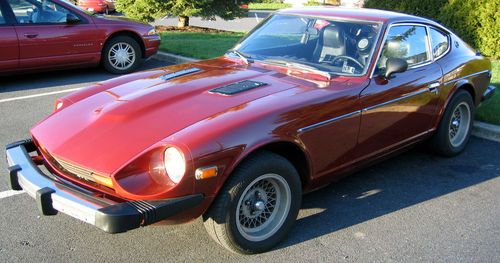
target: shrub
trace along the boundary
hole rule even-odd
[[[366,0],[365,7],[396,11],[429,18],[441,23],[449,28],[472,46],[479,49],[484,55],[495,58],[500,58],[500,17],[498,14],[500,11],[500,1],[496,0],[403,0],[399,1],[389,0]]]
[[[340,0],[331,0],[327,1],[321,0],[308,0],[308,2],[304,3],[304,6],[314,6],[329,5],[333,5],[337,6],[340,5]]]

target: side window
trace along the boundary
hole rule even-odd
[[[48,0],[8,0],[8,2],[12,8],[15,16],[18,23],[23,24],[40,24],[65,23],[68,14],[72,12],[65,8],[60,5]]]
[[[434,57],[438,57],[445,53],[448,49],[449,45],[449,39],[447,35],[433,28],[430,28],[430,36],[432,52]]]
[[[391,27],[384,44],[377,67],[380,73],[385,70],[386,62],[388,58],[399,58],[405,60],[410,68],[411,67],[428,61],[432,58],[428,52],[427,34],[425,27],[421,26],[406,25],[396,26]]]
[[[0,25],[2,25],[6,24],[6,21],[2,13],[2,9],[0,7]]]

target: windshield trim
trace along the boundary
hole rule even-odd
[[[376,36],[376,41],[373,46],[370,55],[369,60],[366,67],[361,74],[349,74],[340,72],[330,71],[323,71],[328,73],[333,76],[362,77],[370,74],[370,68],[375,65],[372,65],[374,58],[375,53],[380,44],[380,37],[384,28],[384,22],[382,21],[367,20],[352,18],[339,17],[323,16],[292,14],[281,13],[279,12],[274,12],[262,21],[250,31],[241,39],[236,44],[231,50],[239,50],[240,43],[244,41],[251,35],[256,31],[269,20],[273,17],[277,15],[281,16],[298,17],[303,17],[313,19],[323,19],[336,22],[358,22],[366,24],[374,24],[380,26]],[[259,62],[263,60],[250,57]]]

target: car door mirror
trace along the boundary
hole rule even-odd
[[[66,23],[69,24],[76,24],[80,22],[80,18],[75,15],[71,13],[69,13],[68,15],[67,13]]]
[[[385,78],[390,79],[393,74],[396,73],[400,73],[406,71],[408,67],[408,65],[406,61],[402,59],[398,58],[388,58],[386,62],[386,67]]]

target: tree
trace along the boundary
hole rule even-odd
[[[189,26],[189,17],[194,16],[200,16],[206,18],[215,16],[219,16],[225,20],[244,15],[244,11],[240,8],[235,0],[116,0],[116,6],[117,10],[124,13],[128,17],[140,20],[146,22],[150,22],[157,18],[160,18],[171,14],[179,17],[179,27]]]

